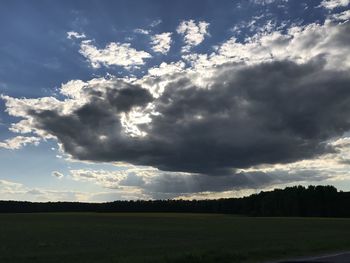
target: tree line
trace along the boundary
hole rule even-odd
[[[307,187],[299,186],[295,186],[282,189],[276,189],[272,191],[262,192],[245,197],[239,198],[230,198],[211,200],[147,200],[125,201],[118,201],[102,203],[60,202],[36,202],[14,201],[0,201],[0,213],[53,212],[168,212],[201,213],[217,213],[234,214],[252,216],[289,216],[312,217],[350,217],[350,192],[346,192],[338,191],[334,186],[311,186]]]

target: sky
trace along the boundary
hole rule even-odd
[[[97,0],[30,1],[4,0],[0,5],[0,199],[5,200],[103,202],[117,200],[152,199],[200,199],[238,197],[262,191],[293,185],[333,185],[344,192],[350,190],[350,0],[295,1],[291,0],[184,0],[174,1],[152,0]]]

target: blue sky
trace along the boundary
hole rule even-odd
[[[346,104],[350,63],[348,38],[350,13],[348,0],[302,1],[274,0],[218,1],[154,1],[35,1],[4,1],[0,3],[0,95],[0,199],[37,200],[107,201],[116,199],[159,198],[208,198],[238,196],[291,184],[333,184],[343,190],[350,190],[347,162],[348,124]]]

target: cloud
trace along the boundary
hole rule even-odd
[[[73,180],[78,181],[93,182],[102,186],[106,188],[117,189],[120,187],[118,185],[122,177],[117,175],[122,175],[119,173],[115,173],[107,171],[99,170],[86,170],[81,169],[77,170],[72,170],[70,171],[71,177]]]
[[[12,182],[5,180],[0,180],[0,191],[3,192],[10,192],[17,191],[22,189],[23,185],[19,183]]]
[[[293,182],[301,183],[307,181],[322,181],[328,179],[330,176],[318,171],[304,170],[300,169],[292,172],[281,169],[277,169],[268,173],[260,171],[239,172],[239,173],[226,176],[218,176],[214,177],[206,175],[175,173],[163,172],[156,169],[135,167],[125,170],[115,171],[93,170],[71,170],[70,172],[73,180],[93,183],[108,189],[112,189],[119,193],[133,192],[135,196],[142,197],[148,199],[155,199],[178,198],[184,196],[190,197],[191,196],[201,195],[209,192],[212,193],[230,192],[229,196],[232,196],[232,191],[237,191],[268,188],[272,186],[283,185]]]
[[[161,19],[157,19],[157,20],[152,21],[150,25],[150,27],[155,27],[158,26],[161,22],[162,24],[162,20]]]
[[[153,45],[152,48],[153,51],[156,52],[164,54],[167,54],[170,49],[171,43],[172,42],[171,37],[172,33],[167,32],[165,33],[157,34],[153,36],[152,36],[151,40],[152,40],[151,44]]]
[[[183,61],[177,61],[179,62],[174,62],[168,63],[162,62],[160,65],[149,69],[148,72],[150,76],[158,76],[158,77],[166,75],[172,75],[177,72],[181,72],[184,71],[186,65],[185,64]]]
[[[38,145],[40,142],[40,138],[36,137],[30,137],[20,136],[16,136],[16,137],[9,139],[6,140],[2,142],[0,142],[0,148],[2,148],[14,150],[19,149],[29,144]]]
[[[142,34],[147,35],[151,34],[150,33],[150,31],[143,29],[138,28],[134,30],[133,29],[134,33]]]
[[[53,171],[52,173],[52,177],[53,176],[59,179],[63,178],[65,176],[63,174],[57,171]]]
[[[299,182],[315,180],[318,181],[323,180],[328,177],[317,177],[312,173],[302,173],[291,176],[287,173],[266,174],[261,172],[252,172],[250,173],[241,173],[233,175],[215,177],[204,175],[192,175],[186,176],[177,174],[171,175],[164,174],[155,178],[147,184],[139,186],[145,192],[152,196],[160,197],[162,196],[169,196],[178,197],[184,195],[190,195],[208,192],[215,192],[236,191],[250,189],[262,189],[274,185],[286,184],[292,182]]]
[[[331,15],[331,19],[333,19],[337,21],[342,21],[349,20],[350,18],[350,10],[345,10],[347,11],[344,11],[340,13]]]
[[[263,5],[263,6],[271,4],[277,2],[285,2],[289,0],[250,0],[251,3],[259,5]]]
[[[350,95],[347,88],[350,83],[350,78],[346,71],[333,71],[325,69],[322,60],[318,59],[301,65],[288,61],[265,63],[248,67],[231,64],[218,68],[206,89],[194,85],[190,76],[184,75],[179,79],[167,85],[163,94],[157,99],[153,98],[146,89],[116,79],[111,86],[100,86],[83,90],[87,103],[63,115],[60,110],[51,109],[41,110],[29,109],[24,116],[30,116],[35,120],[34,128],[43,130],[57,138],[66,152],[78,159],[97,161],[121,161],[141,165],[149,165],[163,170],[210,174],[230,174],[236,169],[264,163],[284,163],[313,157],[331,150],[324,142],[349,130],[348,120]],[[122,118],[136,108],[145,113],[150,102],[153,106],[148,111],[150,120],[134,126],[146,135],[133,137],[129,136]]]
[[[329,142],[342,136],[350,130],[350,92],[348,88],[350,84],[349,22],[338,24],[327,20],[324,24],[315,24],[291,28],[286,32],[275,31],[261,32],[241,43],[234,39],[223,42],[212,54],[195,54],[183,56],[192,66],[186,68],[183,61],[162,64],[149,70],[147,75],[137,78],[119,78],[111,76],[84,81],[75,80],[62,85],[60,91],[64,98],[60,100],[54,98],[20,99],[3,96],[9,114],[21,118],[20,122],[13,126],[19,132],[33,132],[43,137],[50,136],[58,141],[64,151],[74,159],[98,162],[121,162],[153,167],[164,172],[159,178],[183,182],[177,176],[190,175],[193,181],[206,180],[211,183],[210,176],[220,178],[235,176],[232,181],[236,185],[251,185],[248,175],[261,180],[257,185],[264,185],[264,180],[272,175],[260,170],[247,170],[258,166],[285,164],[318,158],[337,151],[337,147]],[[290,181],[313,176],[309,173],[292,174]],[[124,185],[144,181],[135,178],[125,179]],[[278,181],[280,177],[276,174],[267,184]],[[112,181],[111,186],[122,187],[120,181]],[[99,176],[105,181],[115,175]],[[203,187],[197,191],[214,190]],[[88,179],[91,173],[84,176]]]
[[[299,64],[305,63],[318,56],[323,57],[326,63],[327,68],[336,70],[339,69],[350,68],[350,49],[348,43],[350,40],[348,39],[350,27],[348,22],[339,24],[326,20],[325,24],[311,24],[304,26],[294,26],[288,29],[286,33],[281,31],[269,29],[267,32],[260,32],[247,39],[244,43],[238,41],[234,37],[224,42],[217,48],[217,52],[209,55],[205,54],[192,54],[183,56],[183,58],[189,61],[195,68],[203,68],[208,73],[208,68],[230,62],[237,63],[256,64],[273,61],[282,60],[290,60]]]
[[[122,196],[132,193],[133,199],[166,199],[170,198],[193,199],[203,199],[237,197],[249,195],[264,190],[270,190],[277,187],[284,187],[287,185],[299,184],[306,185],[311,183],[324,184],[329,184],[335,181],[345,180],[350,176],[348,166],[350,158],[350,137],[345,137],[330,142],[337,151],[324,155],[320,158],[305,160],[284,164],[262,165],[246,169],[240,169],[236,173],[225,176],[212,176],[186,173],[170,172],[165,172],[149,167],[125,167],[121,170],[110,171],[98,170],[71,170],[70,173],[73,180],[84,182],[89,182],[114,191],[113,197],[117,195]]]
[[[71,31],[67,32],[67,37],[68,39],[72,39],[74,38],[79,39],[86,38],[86,35],[83,33],[73,32],[75,31]]]
[[[327,9],[335,9],[335,8],[348,6],[350,2],[350,0],[323,0],[320,5],[321,6]]]
[[[185,52],[189,52],[192,47],[195,46],[199,45],[204,40],[205,36],[209,35],[208,31],[207,30],[209,25],[210,24],[204,21],[200,21],[197,23],[193,20],[189,20],[187,21],[182,21],[178,27],[177,28],[177,33],[183,35],[186,46],[183,47],[182,51]]]
[[[95,195],[96,194],[72,191],[60,191],[41,188],[32,188],[28,187],[23,184],[9,181],[5,180],[0,180],[0,192],[1,200],[12,200],[35,201],[41,201],[39,202],[48,201],[80,201],[93,200]]]
[[[144,51],[139,51],[131,47],[132,46],[128,43],[110,42],[104,49],[100,49],[93,45],[91,40],[85,40],[81,42],[80,51],[79,51],[83,56],[87,58],[93,68],[98,68],[102,66],[108,67],[114,65],[123,67],[127,69],[132,67],[141,65],[145,64],[145,59],[151,58],[150,54]]]

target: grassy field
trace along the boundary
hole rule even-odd
[[[323,253],[333,251],[350,250],[350,219],[296,218],[253,218],[224,215],[193,214],[121,213],[108,214],[86,213],[48,213],[46,214],[0,214],[0,262],[43,262],[47,263],[56,262],[121,262],[231,262],[259,262],[270,259]]]

